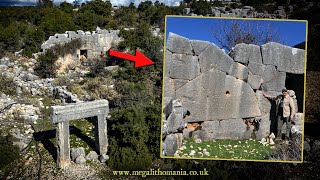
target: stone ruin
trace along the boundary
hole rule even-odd
[[[237,44],[229,54],[229,55],[215,45],[207,41],[191,40],[170,32],[166,46],[166,53],[164,83],[164,107],[162,141],[163,155],[167,155],[172,156],[176,150],[182,143],[183,137],[192,137],[197,138],[203,141],[217,139],[260,139],[275,131],[273,124],[275,123],[275,102],[269,100],[263,96],[263,93],[274,96],[280,95],[283,87],[288,87],[290,96],[294,99],[296,110],[302,111],[303,103],[304,81],[304,50],[290,47],[278,43],[272,42],[265,44],[260,47],[252,44]],[[301,129],[301,125],[302,113],[297,113],[295,117]]]
[[[109,105],[107,100],[95,100],[97,101],[68,104],[64,106],[51,106],[51,117],[52,123],[57,124],[56,130],[57,150],[57,163],[60,168],[64,169],[68,167],[71,161],[70,156],[70,142],[69,125],[69,121],[79,119],[91,117],[96,117],[95,126],[95,139],[96,149],[100,156],[99,158],[101,162],[105,162],[107,157],[106,153],[108,149],[107,126],[106,118],[109,112]]]
[[[119,34],[120,30],[110,30],[100,29],[98,26],[95,31],[90,32],[89,30],[85,32],[81,30],[76,31],[78,32],[72,31],[67,31],[63,34],[55,34],[54,36],[50,36],[48,40],[44,42],[41,46],[42,51],[44,52],[54,46],[59,44],[62,45],[71,41],[71,40],[79,38],[82,42],[82,46],[79,50],[78,48],[75,59],[76,58],[80,59],[82,55],[89,59],[99,58],[102,52],[104,53],[110,49],[113,43],[117,44],[120,40]]]

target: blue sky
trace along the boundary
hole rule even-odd
[[[36,5],[37,0],[0,0],[0,6],[32,6]],[[133,2],[136,6],[140,4],[140,2],[147,1],[145,0],[110,0],[113,6],[126,6]],[[158,1],[170,6],[178,6],[182,0],[158,0]],[[58,4],[65,1],[69,3],[73,3],[75,1],[73,0],[54,0],[54,3]],[[78,0],[78,2],[82,3],[91,0]],[[157,0],[152,0],[150,1],[154,2]]]
[[[220,45],[214,37],[211,32],[216,30],[221,27],[221,23],[225,23],[223,21],[227,23],[231,23],[231,19],[209,18],[203,18],[181,17],[172,17],[168,16],[166,24],[166,38],[168,38],[168,33],[171,32],[186,37],[190,39],[204,40],[209,41],[215,44],[220,47]],[[281,43],[289,46],[293,46],[306,40],[306,22],[289,21],[285,21],[259,20],[235,20],[238,21],[249,21],[253,25],[258,25],[263,28],[258,28],[261,30],[267,30],[263,27],[271,26],[280,38]]]

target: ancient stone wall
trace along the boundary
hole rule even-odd
[[[82,47],[78,50],[77,55],[80,59],[81,51],[85,51],[87,57],[85,57],[90,59],[99,57],[101,54],[101,52],[105,52],[111,48],[112,43],[117,43],[120,41],[120,37],[118,35],[120,31],[118,30],[108,30],[102,29],[102,31],[99,27],[94,31],[90,32],[89,30],[85,32],[81,30],[76,31],[78,32],[72,31],[67,31],[63,34],[55,34],[54,36],[50,36],[48,40],[44,42],[41,46],[41,48],[44,52],[48,49],[58,44],[62,45],[74,39],[79,38],[82,40]]]
[[[270,133],[270,126],[275,118],[275,103],[263,97],[263,93],[273,96],[281,94],[281,90],[286,86],[286,74],[294,74],[303,79],[304,67],[304,50],[295,48],[272,42],[259,46],[251,44],[237,44],[229,54],[229,55],[215,45],[209,42],[196,40],[191,40],[173,33],[169,33],[166,48],[166,54],[164,84],[164,103],[165,107],[170,106],[171,99],[178,99],[182,107],[186,109],[190,114],[182,120],[186,123],[198,123],[202,128],[201,138],[206,140],[215,139],[244,139],[255,138],[259,139],[264,137]],[[294,91],[290,91],[290,94],[294,99],[296,105],[297,100]],[[165,112],[164,120],[168,123],[169,114]],[[299,87],[304,86],[303,81],[297,81]],[[186,128],[182,131],[188,131],[184,136],[190,136],[190,133]]]

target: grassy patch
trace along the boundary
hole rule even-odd
[[[92,123],[87,120],[83,119],[79,120],[74,120],[70,121],[70,126],[73,126],[81,131],[81,136],[78,136],[78,134],[75,134],[71,133],[70,136],[70,147],[84,147],[84,148],[87,154],[88,153],[93,150],[88,144],[88,143],[81,138],[81,137],[84,137],[87,139],[91,138],[92,142],[93,141],[95,140],[94,133],[94,127]]]
[[[197,158],[214,158],[231,159],[258,160],[262,160],[267,158],[272,152],[272,147],[268,146],[264,146],[256,140],[224,140],[208,141],[200,143],[196,143],[193,139],[185,139],[182,147],[178,151],[178,155],[182,157]]]

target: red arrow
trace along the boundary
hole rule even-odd
[[[134,67],[136,68],[150,65],[155,64],[155,63],[141,53],[140,51],[136,50],[136,54],[135,56],[133,55],[123,53],[113,50],[110,49],[109,51],[109,55],[112,56],[120,58],[131,61],[135,62],[135,63]]]

